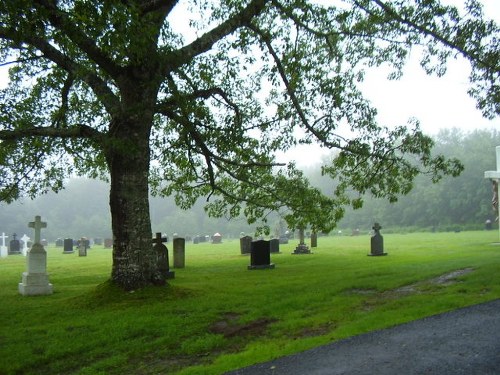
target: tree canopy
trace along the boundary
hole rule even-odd
[[[471,62],[470,92],[486,117],[500,114],[498,25],[483,17],[480,1],[467,0],[462,10],[432,0],[387,2],[380,0],[353,0],[326,2],[299,0],[221,0],[217,1],[137,0],[11,0],[0,3],[0,62],[10,66],[10,85],[0,92],[0,159],[2,179],[0,199],[10,201],[24,194],[34,195],[63,188],[65,178],[72,173],[111,180],[110,203],[114,244],[112,279],[126,289],[166,281],[158,272],[152,247],[148,199],[149,190],[160,195],[175,195],[177,205],[188,209],[199,197],[206,197],[210,215],[234,217],[243,212],[250,223],[265,217],[269,212],[280,211],[290,227],[309,225],[318,230],[331,229],[342,216],[346,205],[359,206],[364,192],[394,200],[410,191],[414,177],[423,170],[431,174],[435,182],[444,174],[458,175],[462,167],[458,161],[431,155],[432,141],[420,131],[417,121],[391,129],[377,124],[376,109],[364,98],[358,86],[367,68],[387,63],[394,68],[390,78],[397,78],[413,46],[423,46],[422,66],[429,74],[444,74],[447,60],[460,54]],[[327,196],[311,186],[294,164],[284,165],[275,160],[275,152],[313,141],[339,153],[323,171],[338,181],[333,195]],[[185,29],[180,32],[173,24],[180,18]],[[352,188],[359,196],[347,194]]]

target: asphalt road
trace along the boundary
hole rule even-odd
[[[391,328],[353,337],[300,353],[227,373],[231,375],[335,375],[339,374],[360,375],[409,375],[414,374],[457,375],[461,374],[474,375],[500,375],[500,299],[491,302],[480,304],[396,326]]]

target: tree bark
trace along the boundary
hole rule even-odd
[[[107,158],[111,177],[110,206],[114,241],[113,250],[112,281],[125,290],[132,290],[153,284],[158,285],[165,285],[165,277],[159,273],[157,265],[157,258],[152,245],[152,236],[149,206],[149,194],[148,183],[150,158],[149,137],[150,126],[146,123],[134,124],[130,120],[125,123],[115,125],[116,132],[108,147]]]

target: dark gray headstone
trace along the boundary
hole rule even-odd
[[[185,239],[183,238],[178,237],[173,239],[173,245],[174,268],[184,268],[185,266]]]
[[[9,249],[8,254],[11,255],[21,254],[20,241],[17,239],[16,238],[17,234],[15,233],[11,236],[14,238],[10,241],[9,245]]]
[[[240,252],[242,255],[249,254],[251,253],[251,249],[252,237],[250,236],[245,236],[240,238]]]
[[[175,272],[169,270],[169,262],[168,249],[163,243],[167,241],[167,239],[161,236],[161,233],[156,233],[156,237],[153,239],[154,245],[154,249],[156,253],[157,257],[157,263],[159,272],[167,279],[171,279],[175,278]]]
[[[67,254],[71,254],[74,252],[73,247],[73,239],[67,238],[65,238],[63,244],[63,253]]]
[[[270,241],[260,240],[256,241],[252,241],[251,246],[251,263],[248,267],[249,270],[258,269],[272,269],[276,266],[270,262]]]
[[[316,247],[317,247],[317,234],[316,232],[312,232],[310,238],[311,244],[311,248]]]
[[[383,256],[388,254],[384,252],[383,237],[380,233],[380,229],[382,229],[382,228],[379,223],[375,223],[373,227],[374,233],[372,237],[371,238],[371,252],[370,256]]]
[[[279,246],[280,242],[279,239],[276,238],[269,240],[270,244],[270,252],[273,253],[279,253],[280,251]]]

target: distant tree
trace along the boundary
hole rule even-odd
[[[445,174],[456,174],[461,170],[458,162],[430,156],[432,141],[415,126],[389,130],[376,124],[376,111],[363,97],[358,87],[366,67],[387,63],[395,68],[391,78],[398,78],[412,46],[421,45],[425,50],[422,64],[429,73],[443,74],[447,58],[462,55],[472,63],[470,91],[487,117],[500,113],[498,29],[494,23],[483,19],[480,2],[468,0],[463,12],[434,0],[386,2],[381,0],[355,0],[321,3],[303,0],[221,0],[217,1],[137,0],[9,0],[0,2],[0,58],[3,65],[10,65],[10,85],[0,93],[0,128],[1,200],[12,201],[23,194],[34,195],[50,190],[60,190],[69,173],[110,179],[110,206],[114,239],[112,280],[126,290],[166,282],[158,271],[151,243],[152,236],[148,200],[149,191],[162,195],[174,194],[178,205],[187,209],[200,197],[212,198],[207,207],[211,216],[238,216],[242,211],[251,224],[274,210],[291,210],[283,216],[290,227],[310,225],[319,230],[333,227],[343,214],[345,204],[360,205],[361,199],[351,200],[345,193],[349,187],[362,194],[368,191],[391,200],[409,191],[421,167],[431,173],[435,181]],[[328,198],[311,186],[294,166],[276,163],[273,152],[311,141],[341,152],[324,171],[340,180],[334,196]],[[349,140],[337,132],[340,124],[347,124],[355,135]],[[182,19],[187,30],[175,30],[173,19]]]

